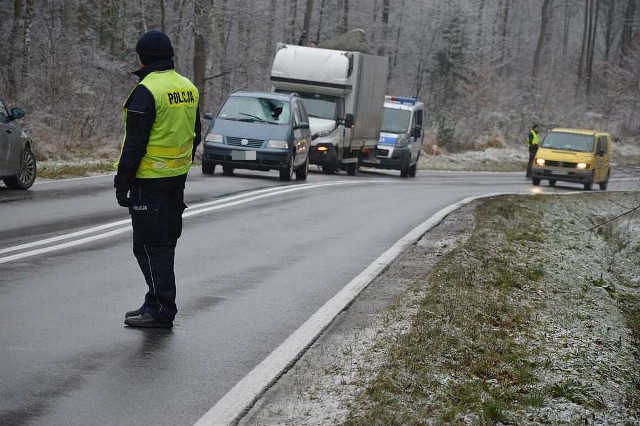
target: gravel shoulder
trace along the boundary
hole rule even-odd
[[[398,348],[403,346],[407,337],[423,326],[425,308],[434,325],[443,327],[448,307],[425,300],[434,297],[434,287],[443,284],[433,270],[442,271],[473,259],[473,247],[468,246],[480,235],[490,235],[492,231],[477,220],[478,211],[486,202],[476,201],[452,213],[408,249],[343,312],[287,373],[276,382],[239,423],[245,425],[390,424],[439,424],[444,423],[469,424],[502,423],[531,424],[638,424],[640,420],[640,368],[638,346],[640,309],[640,213],[626,215],[621,219],[608,221],[640,204],[640,194],[591,193],[564,196],[510,197],[504,205],[516,205],[541,218],[541,235],[522,242],[517,239],[507,248],[515,261],[514,274],[521,268],[531,275],[509,293],[509,303],[531,312],[518,328],[510,325],[506,334],[523,351],[529,376],[526,382],[504,383],[504,376],[484,377],[481,373],[447,369],[441,359],[461,351],[460,342],[452,340],[448,347],[440,341],[426,342],[442,352],[425,352],[422,370],[432,385],[420,390],[420,396],[403,391],[381,397],[376,383],[386,376],[401,383],[406,372],[397,358]],[[462,404],[451,395],[451,384],[471,384],[480,391],[469,404]],[[514,394],[505,405],[487,405],[494,390]],[[504,250],[504,246],[495,241],[487,244],[486,250]],[[460,331],[444,324],[444,331],[451,337]],[[421,379],[409,376],[405,389]],[[397,413],[414,411],[412,418]],[[467,339],[465,346],[480,345]],[[415,406],[426,406],[428,410],[420,412]],[[527,260],[532,254],[536,262],[529,264]]]

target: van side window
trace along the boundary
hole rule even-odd
[[[415,111],[414,123],[414,127],[422,129],[423,125],[422,116],[423,110],[419,110]]]
[[[597,148],[596,152],[602,152],[607,153],[608,151],[608,144],[606,138],[607,137],[599,137],[598,140],[597,144]]]

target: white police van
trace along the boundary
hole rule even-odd
[[[400,177],[415,177],[418,159],[422,148],[423,134],[423,116],[424,104],[413,97],[385,96],[384,109],[380,135],[378,143],[374,150],[363,149],[360,154],[359,165],[365,167],[400,170]]]

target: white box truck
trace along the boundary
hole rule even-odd
[[[332,173],[343,168],[350,175],[354,175],[358,167],[359,152],[363,149],[375,149],[379,139],[387,81],[388,63],[387,57],[377,56],[354,51],[346,51],[291,45],[278,43],[270,75],[273,90],[279,92],[295,92],[300,96],[309,116],[309,122],[312,135],[310,155],[310,163],[319,165],[324,173]]]

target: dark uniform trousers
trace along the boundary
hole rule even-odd
[[[173,320],[177,312],[177,308],[175,303],[176,289],[174,270],[174,260],[176,243],[182,232],[182,213],[186,207],[184,203],[184,191],[186,175],[165,178],[145,179],[136,178],[133,186],[130,190],[131,203],[130,212],[132,218],[133,236],[133,251],[148,286],[148,291],[146,295],[143,310],[150,313],[154,318]]]
[[[539,146],[538,144],[530,144],[529,147],[529,158],[527,166],[526,177],[530,177],[532,173],[532,167],[535,156],[538,150]]]

